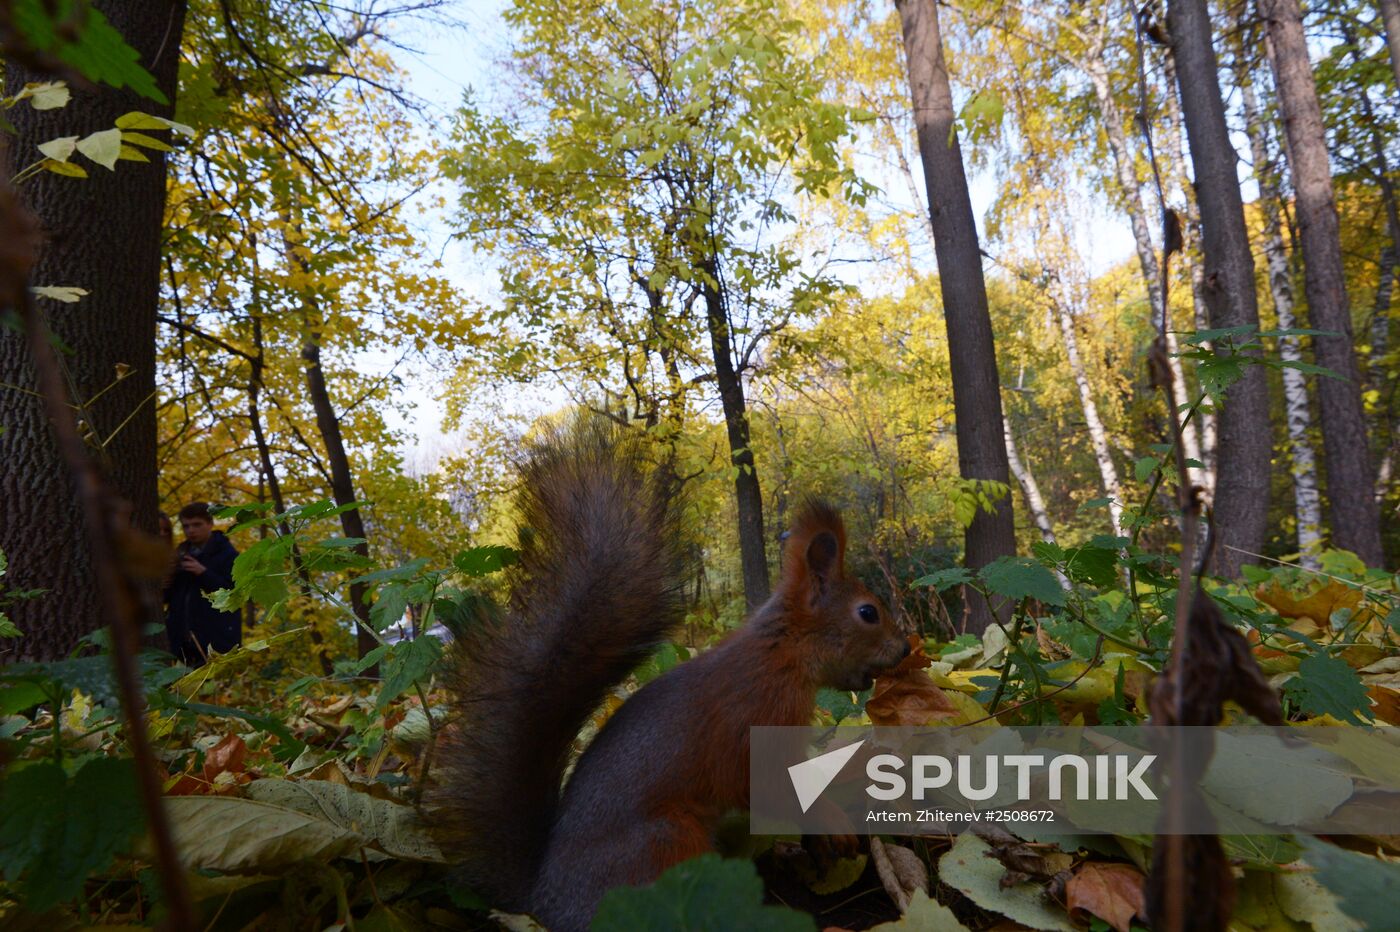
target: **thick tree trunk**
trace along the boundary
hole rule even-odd
[[[923,165],[949,345],[960,472],[962,478],[1010,482],[996,356],[976,228],[954,122],[955,113],[942,47],[935,0],[897,0],[914,114]],[[993,515],[979,509],[966,533],[966,564],[973,570],[1016,551],[1012,502],[1004,496]],[[978,634],[993,620],[992,608],[975,598],[969,625]],[[998,606],[998,614],[1009,614],[1010,606]]]
[[[1170,36],[1178,77],[1181,105],[1193,162],[1202,227],[1204,294],[1213,327],[1257,327],[1259,323],[1253,266],[1236,169],[1238,158],[1231,145],[1217,75],[1217,59],[1213,48],[1209,12],[1206,0],[1171,0],[1168,11]],[[1267,387],[1262,366],[1246,366],[1243,378],[1229,389],[1217,418],[1218,445],[1214,513],[1218,544],[1213,569],[1224,576],[1235,576],[1250,553],[1258,553],[1265,538],[1270,488],[1271,444]]]
[[[1319,379],[1317,389],[1320,407],[1332,543],[1355,553],[1370,566],[1381,566],[1384,559],[1377,506],[1371,493],[1375,481],[1360,390],[1360,376],[1352,339],[1353,330],[1342,261],[1339,229],[1323,120],[1310,65],[1298,0],[1260,0],[1259,7],[1266,25],[1282,120],[1288,142],[1286,149],[1295,199],[1310,321],[1315,329],[1332,333],[1313,337],[1316,361],[1342,377]]]
[[[1267,261],[1268,277],[1278,328],[1286,330],[1296,327],[1291,271],[1287,249],[1283,241],[1278,182],[1252,84],[1246,73],[1239,76],[1243,105],[1263,214],[1264,251]],[[1294,484],[1295,516],[1301,565],[1309,569],[1320,569],[1321,529],[1321,506],[1317,482],[1315,453],[1308,437],[1312,419],[1304,373],[1292,368],[1285,368],[1282,373],[1286,420]],[[1296,336],[1280,337],[1280,354],[1285,361],[1300,361],[1302,357],[1300,342]]]
[[[741,563],[746,602],[750,610],[763,603],[770,593],[765,541],[761,491],[750,441],[750,430],[741,378],[734,368],[729,321],[722,294],[718,288],[719,270],[713,257],[699,263],[705,279],[702,283],[702,297],[705,303],[707,327],[710,336],[716,380],[726,424],[732,464],[736,468],[735,489]]]
[[[1400,88],[1400,0],[1379,0],[1379,4],[1383,18],[1390,61],[1397,87]]]
[[[135,524],[154,534],[157,524],[155,381],[155,336],[160,274],[160,249],[165,197],[165,158],[148,149],[150,164],[122,161],[114,172],[88,163],[89,178],[79,179],[42,172],[21,186],[21,200],[36,216],[46,237],[31,276],[32,284],[78,286],[91,292],[76,305],[39,300],[55,337],[62,343],[71,386],[80,405],[108,387],[128,367],[131,373],[77,415],[115,490],[132,504]],[[101,595],[94,584],[86,534],[72,478],[60,455],[38,397],[34,397],[35,378],[23,334],[0,326],[0,381],[11,387],[0,387],[0,546],[10,562],[6,580],[12,587],[46,589],[44,596],[6,608],[25,636],[5,643],[0,660],[61,658],[101,622]],[[0,169],[7,178],[42,157],[35,146],[52,139],[110,129],[117,117],[133,109],[169,117],[173,108],[106,85],[75,91],[68,106],[37,112],[25,101],[4,114],[17,131],[0,145],[8,150]],[[186,4],[177,0],[129,0],[95,3],[138,54],[164,94],[173,102]],[[27,83],[50,79],[9,63],[5,70],[5,94],[15,94]]]

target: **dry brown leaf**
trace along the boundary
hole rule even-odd
[[[205,779],[212,782],[220,773],[228,772],[237,773],[243,770],[247,752],[247,746],[238,734],[229,734],[205,754],[203,773]]]
[[[933,662],[925,655],[921,640],[910,636],[911,652],[893,672],[877,678],[871,699],[866,702],[865,709],[873,725],[927,725],[938,721],[956,718],[960,710],[923,670]]]
[[[1117,932],[1128,932],[1134,915],[1146,919],[1145,888],[1145,876],[1135,867],[1123,863],[1091,862],[1082,865],[1069,880],[1065,892],[1067,909],[1072,919],[1078,923],[1088,924],[1090,914],[1108,922]]]
[[[871,836],[870,843],[871,856],[883,886],[903,914],[907,910],[913,893],[920,889],[927,894],[929,890],[929,875],[927,867],[913,850],[897,845],[884,843],[878,836]]]
[[[1256,598],[1273,608],[1281,617],[1292,619],[1308,619],[1324,631],[1330,628],[1332,614],[1339,609],[1345,608],[1361,615],[1368,624],[1376,615],[1368,608],[1362,608],[1363,595],[1360,590],[1331,579],[1324,585],[1305,594],[1296,593],[1276,584],[1259,587],[1255,592]]]

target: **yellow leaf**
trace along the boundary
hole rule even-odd
[[[122,141],[128,144],[163,151],[173,151],[173,147],[163,141],[142,133],[128,131],[121,134]]]

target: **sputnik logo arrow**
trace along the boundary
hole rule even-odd
[[[802,811],[804,815],[821,794],[830,784],[865,741],[863,739],[850,745],[831,751],[788,768],[789,773]]]

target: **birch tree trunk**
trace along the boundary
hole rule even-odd
[[[1090,56],[1085,63],[1086,72],[1094,89],[1114,165],[1115,175],[1128,215],[1141,270],[1148,294],[1153,329],[1160,329],[1165,317],[1170,366],[1174,379],[1175,403],[1182,404],[1186,384],[1175,335],[1161,285],[1160,268],[1150,231],[1149,212],[1145,205],[1122,113],[1113,95],[1109,77],[1100,49],[1090,49]],[[1183,437],[1187,458],[1202,462],[1198,426],[1193,422],[1187,426]],[[1198,470],[1192,469],[1191,482],[1201,484],[1205,482]]]
[[[1164,101],[1167,129],[1163,148],[1167,156],[1169,175],[1180,187],[1186,217],[1182,225],[1183,241],[1181,262],[1191,289],[1194,328],[1198,331],[1209,329],[1208,311],[1204,293],[1204,274],[1200,259],[1201,229],[1199,210],[1183,151],[1184,126],[1179,104],[1175,64],[1170,54],[1163,57]],[[1204,406],[1192,420],[1196,438],[1196,458],[1203,465],[1195,474],[1196,482],[1212,493],[1215,486],[1216,419],[1214,411]],[[1185,437],[1187,457],[1192,457],[1192,431],[1188,430]],[[1168,331],[1168,352],[1175,353],[1178,349],[1174,336]],[[1182,382],[1183,395],[1187,392],[1186,384]]]
[[[1205,296],[1213,327],[1259,327],[1253,265],[1237,174],[1238,155],[1231,146],[1218,79],[1218,63],[1213,47],[1208,6],[1205,0],[1171,0],[1168,9],[1169,30],[1201,214]],[[1249,365],[1240,380],[1230,387],[1218,415],[1218,446],[1214,514],[1218,543],[1212,569],[1230,578],[1260,550],[1265,537],[1270,493],[1271,444],[1267,387],[1261,366]]]
[[[1278,99],[1288,145],[1286,151],[1295,198],[1310,320],[1314,328],[1331,334],[1313,337],[1316,361],[1342,377],[1319,379],[1318,386],[1332,540],[1337,546],[1354,552],[1370,566],[1382,566],[1384,554],[1381,542],[1378,510],[1372,492],[1375,481],[1360,390],[1360,375],[1353,344],[1353,330],[1342,261],[1339,229],[1323,120],[1310,65],[1298,0],[1260,0],[1259,9],[1266,25]]]
[[[1111,531],[1114,536],[1121,536],[1123,503],[1122,492],[1107,436],[1078,348],[1074,314],[1061,295],[1053,299],[1054,309],[1071,371],[1077,390],[1104,492],[1109,501]]]
[[[1021,488],[1033,521],[1043,540],[1054,544],[1056,539],[1044,500],[1033,472],[1020,458],[1008,416],[1004,423],[1006,451],[1010,470]]]
[[[960,472],[964,479],[994,480],[1009,486],[1010,478],[995,350],[975,222],[954,121],[955,113],[942,47],[935,0],[897,0],[915,121],[923,165],[949,345]],[[965,535],[966,564],[973,570],[1016,551],[1012,502],[1003,496],[992,515],[979,509]],[[974,596],[968,630],[980,634],[993,619],[992,607]],[[998,616],[1009,616],[1011,606],[1004,602],[996,607]]]
[[[1297,326],[1289,258],[1283,239],[1279,207],[1279,187],[1252,81],[1247,74],[1241,73],[1239,83],[1263,214],[1264,250],[1267,262],[1269,284],[1279,329],[1288,330]],[[1286,421],[1294,486],[1295,516],[1301,565],[1309,569],[1320,570],[1321,528],[1322,520],[1314,450],[1308,438],[1311,416],[1304,374],[1296,369],[1286,367],[1282,372]],[[1302,357],[1300,342],[1296,336],[1280,337],[1280,354],[1285,361],[1300,361]]]

